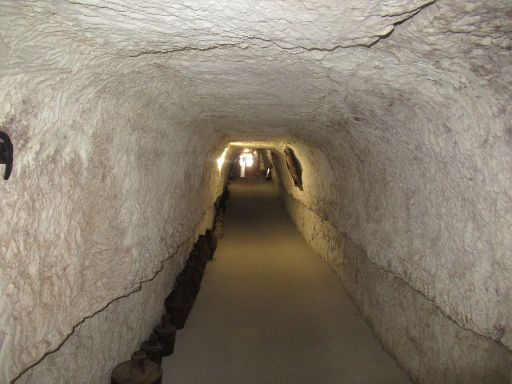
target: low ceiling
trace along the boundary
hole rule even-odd
[[[3,4],[4,22],[10,28],[2,28],[0,43],[1,74],[9,76],[18,87],[21,74],[31,73],[40,78],[36,86],[69,87],[74,80],[82,79],[80,92],[88,94],[101,88],[138,87],[138,92],[147,93],[158,102],[169,104],[180,95],[168,91],[175,82],[189,91],[191,102],[203,118],[228,135],[248,133],[252,139],[256,131],[261,135],[284,135],[300,133],[307,137],[309,132],[330,124],[382,125],[396,117],[388,114],[390,105],[397,102],[409,109],[427,102],[431,108],[445,96],[453,97],[459,88],[483,85],[498,81],[510,48],[510,2],[506,0],[488,2],[407,0],[371,1],[348,0],[260,1],[143,1],[81,1],[61,0],[42,6],[31,1],[9,1]],[[0,99],[10,100],[8,86],[0,94]],[[3,112],[8,112],[8,103],[3,103]]]

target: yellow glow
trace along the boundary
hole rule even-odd
[[[224,164],[225,157],[227,153],[228,148],[225,148],[221,155],[217,160],[218,171],[220,172],[222,168],[223,162]]]
[[[245,153],[249,153],[250,151],[250,149],[246,148],[242,151]]]

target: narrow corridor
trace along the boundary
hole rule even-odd
[[[163,360],[164,384],[207,383],[259,383],[339,383],[392,384],[409,383],[406,375],[382,348],[326,264],[307,246],[287,214],[274,184],[260,179],[249,178],[232,183],[225,219],[225,236],[219,243],[214,261],[208,264],[199,295],[185,328],[178,332],[174,355]]]

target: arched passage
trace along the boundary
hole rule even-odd
[[[8,1],[2,5],[0,35],[0,130],[9,133],[16,148],[12,178],[1,184],[0,257],[0,381],[39,376],[31,368],[52,372],[79,364],[68,373],[97,372],[101,381],[120,355],[128,354],[158,318],[162,299],[153,293],[168,291],[195,235],[206,227],[224,178],[214,162],[229,141],[265,141],[280,154],[285,146],[293,148],[303,167],[304,191],[298,191],[287,177],[281,179],[289,212],[308,242],[337,269],[347,289],[383,341],[421,382],[441,382],[449,373],[466,383],[477,377],[505,377],[510,367],[511,278],[511,216],[510,4],[505,0],[488,2],[402,1],[364,3],[349,0],[293,3],[243,2],[189,3],[134,2],[54,2]],[[450,363],[448,368],[423,360],[420,352]],[[437,314],[426,322],[418,307]],[[447,340],[459,340],[446,350],[442,347]],[[78,376],[69,376],[63,382],[81,382]],[[406,324],[423,324],[416,333]],[[401,311],[386,313],[386,307],[399,307]],[[126,317],[142,305],[139,315]],[[465,361],[484,361],[476,367]]]

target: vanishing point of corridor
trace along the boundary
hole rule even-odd
[[[178,332],[174,355],[163,360],[163,384],[295,383],[392,384],[409,383],[406,375],[382,348],[335,277],[321,258],[309,248],[289,218],[274,183],[255,178],[237,179],[230,186],[231,194],[225,217],[225,236],[219,243],[214,261],[208,264],[200,292],[184,329]]]

